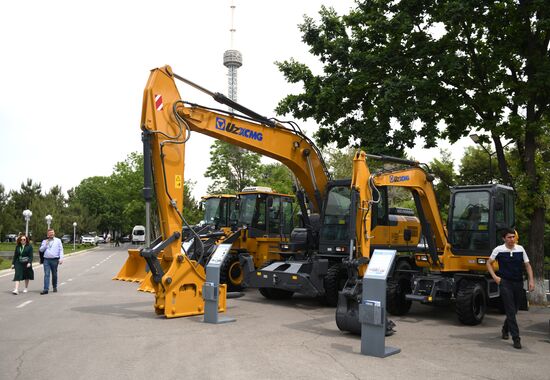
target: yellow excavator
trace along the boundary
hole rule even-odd
[[[285,123],[263,117],[218,93],[213,93],[174,73],[169,66],[152,70],[144,94],[141,129],[144,148],[145,176],[144,195],[146,202],[146,230],[150,231],[150,205],[153,195],[153,175],[158,208],[161,234],[153,244],[148,241],[138,254],[145,259],[150,270],[150,287],[155,291],[155,311],[168,317],[173,317],[202,313],[203,304],[200,296],[205,277],[202,263],[206,254],[199,235],[195,235],[199,256],[191,257],[182,252],[182,228],[186,223],[182,215],[184,148],[191,132],[201,133],[275,159],[287,166],[295,177],[296,193],[303,230],[296,232],[298,250],[285,248],[283,214],[276,212],[277,206],[273,197],[265,197],[264,207],[255,208],[252,219],[244,220],[223,242],[232,244],[232,249],[226,260],[242,259],[248,274],[264,263],[263,273],[269,272],[270,259],[280,257],[288,266],[297,264],[303,283],[291,291],[320,296],[326,294],[322,284],[330,269],[348,255],[349,247],[341,245],[341,233],[329,234],[323,246],[324,257],[316,254],[322,243],[318,238],[320,220],[325,220],[327,232],[332,225],[346,225],[350,218],[330,214],[339,206],[346,208],[346,190],[340,190],[350,185],[332,181],[319,151],[293,122]],[[377,234],[388,237],[379,241],[381,245],[405,245],[415,248],[420,235],[418,221],[406,214],[384,219],[388,225],[377,227],[387,231],[394,226],[395,234]],[[242,114],[238,116],[231,112],[209,108],[181,100],[175,81],[177,79],[210,95],[217,101]],[[250,243],[269,237],[270,217],[277,221],[280,246],[266,241],[270,250],[265,253],[251,255]],[[259,284],[263,294],[272,299],[289,293],[279,288],[275,280],[267,284]],[[331,290],[333,300],[346,278],[339,277],[336,291]],[[220,293],[220,309],[224,308],[226,287]],[[288,284],[297,284],[290,272],[280,273],[289,279]],[[272,267],[274,278],[279,278],[280,266]],[[406,244],[400,244],[407,235],[414,237]],[[408,227],[401,226],[408,221]]]
[[[362,278],[367,268],[372,246],[376,235],[373,215],[380,211],[380,189],[391,187],[407,189],[411,192],[422,229],[423,243],[419,245],[419,250],[411,257],[399,257],[395,261],[387,287],[387,312],[396,315],[402,315],[408,312],[413,301],[436,305],[454,302],[459,321],[470,326],[482,322],[488,303],[499,301],[498,287],[486,270],[486,262],[493,248],[499,244],[499,231],[506,228],[514,228],[514,192],[512,188],[497,184],[452,187],[447,228],[441,219],[433,187],[434,178],[415,161],[385,156],[368,155],[358,151],[353,162],[353,175],[351,184],[353,220],[350,224],[355,233],[350,241],[351,252],[345,263],[350,273],[349,279],[339,295],[336,313],[336,323],[340,330],[359,334],[361,327],[358,316],[358,306],[361,302]],[[366,161],[367,157],[399,165],[400,168],[371,173]]]
[[[139,255],[144,258],[151,272],[151,285],[155,293],[155,311],[169,318],[202,313],[204,305],[201,295],[204,282],[204,268],[198,260],[193,260],[181,251],[182,231],[185,221],[182,216],[183,198],[184,146],[192,130],[202,133],[254,151],[278,160],[291,169],[310,201],[310,209],[319,212],[321,196],[320,188],[324,188],[328,179],[328,171],[311,141],[293,123],[286,127],[275,121],[262,117],[219,94],[210,93],[215,99],[246,115],[238,118],[232,113],[204,108],[181,100],[174,80],[179,79],[193,86],[198,86],[176,75],[167,66],[152,71],[144,93],[141,128],[144,148],[145,176],[144,195],[146,202],[146,230],[150,232],[150,206],[153,195],[153,176],[158,209],[161,236],[153,243],[146,241],[146,248],[139,250]],[[260,228],[246,228],[237,229],[229,238],[240,241],[233,247],[238,253],[253,238],[267,237],[268,233]],[[220,287],[220,312],[225,309],[226,285]],[[273,208],[273,199],[266,198],[266,207]],[[307,221],[307,213],[302,213],[302,218]],[[200,236],[195,237],[200,246]]]

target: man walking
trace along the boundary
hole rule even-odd
[[[520,300],[524,291],[523,284],[523,265],[528,275],[528,285],[529,291],[534,291],[534,283],[533,272],[527,254],[522,246],[515,244],[516,235],[514,230],[506,229],[502,235],[505,244],[496,247],[493,251],[487,263],[488,271],[499,286],[500,294],[503,304],[506,316],[502,330],[502,339],[508,339],[511,334],[513,341],[513,347],[517,349],[522,349],[516,317]],[[495,260],[498,261],[499,267],[498,276],[491,265]]]
[[[57,292],[57,281],[58,279],[57,274],[58,264],[63,264],[63,246],[61,240],[55,237],[55,231],[52,229],[48,229],[47,234],[48,238],[42,241],[39,251],[44,253],[44,260],[43,264],[44,270],[44,286],[41,295],[48,294],[50,278],[50,271],[52,276],[52,280],[53,292]]]

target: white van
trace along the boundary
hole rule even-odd
[[[145,227],[141,225],[137,225],[133,228],[131,236],[131,240],[133,244],[144,244],[145,242]]]

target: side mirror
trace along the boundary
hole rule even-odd
[[[412,230],[408,229],[405,229],[404,232],[404,240],[407,242],[411,241],[412,237]]]

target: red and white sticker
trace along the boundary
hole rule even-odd
[[[164,108],[163,107],[162,95],[158,94],[156,95],[155,96],[155,106],[157,111],[160,111]]]

